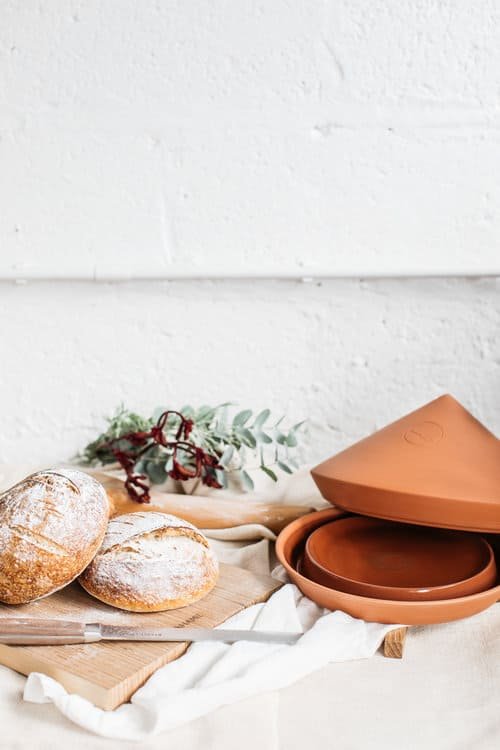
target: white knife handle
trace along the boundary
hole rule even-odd
[[[6,619],[0,618],[0,643],[11,645],[52,645],[75,644],[100,640],[100,633],[93,631],[88,632],[84,623],[74,621],[58,620],[46,620],[31,618],[10,618]]]

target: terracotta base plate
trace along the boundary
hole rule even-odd
[[[493,550],[485,539],[475,534],[390,522],[362,516],[348,516],[322,525],[308,536],[303,557],[301,573],[311,580],[336,590],[367,597],[405,601],[430,601],[463,597],[492,587],[498,578]]]
[[[310,580],[297,571],[297,563],[303,552],[306,540],[312,531],[324,524],[347,515],[344,511],[333,508],[308,514],[288,525],[279,535],[276,545],[276,555],[285,568],[290,578],[306,596],[321,606],[333,610],[339,609],[355,617],[369,621],[392,624],[417,625],[447,622],[464,618],[483,611],[500,599],[500,587],[498,583],[493,587],[481,592],[454,599],[427,601],[401,601],[371,598],[343,592],[321,585]]]

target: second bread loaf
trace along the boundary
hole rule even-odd
[[[168,514],[152,512],[138,512],[115,517],[110,522],[100,550],[79,579],[83,588],[96,598],[110,605],[127,610],[141,612],[150,612],[183,607],[205,596],[215,585],[218,574],[218,566],[216,558],[203,534],[188,522]]]

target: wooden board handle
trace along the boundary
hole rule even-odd
[[[85,641],[85,624],[77,621],[39,619],[31,618],[1,618],[0,623],[0,643],[11,645],[57,645],[81,643]]]

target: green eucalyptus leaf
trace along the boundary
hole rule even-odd
[[[273,441],[271,437],[265,433],[263,432],[258,432],[256,435],[257,442],[261,442],[267,444],[271,444]]]
[[[227,475],[225,471],[224,470],[216,469],[215,472],[217,480],[220,485],[222,485],[222,488],[226,489],[228,485]]]
[[[194,418],[196,422],[200,421],[204,422],[208,422],[214,417],[215,413],[215,409],[208,405],[204,405],[198,409],[195,413]]]
[[[139,459],[134,466],[134,472],[138,474],[145,474],[146,472],[146,463],[143,459]]]
[[[231,402],[223,402],[225,403],[218,404],[214,409],[217,413],[224,412],[229,407],[235,405]]]
[[[166,481],[167,475],[165,470],[164,465],[160,464],[156,462],[149,462],[146,467],[146,471],[147,475],[150,479],[153,484],[161,484]]]
[[[219,460],[219,463],[225,468],[227,468],[233,457],[234,453],[234,446],[231,445],[227,446]]]
[[[194,416],[195,411],[192,406],[188,405],[185,405],[179,410],[181,414],[187,418],[193,418]]]
[[[269,409],[264,409],[264,410],[260,412],[257,416],[254,421],[254,425],[253,425],[255,429],[260,429],[265,423],[269,417],[271,413]]]
[[[244,466],[246,462],[246,449],[244,445],[243,444],[239,447],[238,451],[238,455],[240,462],[240,466]]]
[[[303,420],[292,426],[291,431],[295,432],[299,430],[305,423],[306,425],[307,420]]]
[[[279,445],[283,445],[284,446],[288,444],[287,441],[287,435],[286,435],[282,433],[278,433],[276,437],[276,441]]]
[[[238,427],[244,425],[249,420],[252,415],[252,410],[247,409],[242,411],[238,412],[235,416],[232,423],[234,427]]]
[[[278,478],[274,471],[264,465],[260,465],[260,469],[275,482],[277,482]]]
[[[239,473],[240,478],[243,485],[247,490],[253,490],[254,488],[254,483],[252,479],[248,473],[244,470],[241,470]]]
[[[286,438],[286,445],[289,447],[296,447],[298,444],[297,438],[292,430],[291,432],[289,432]]]
[[[293,473],[291,468],[285,463],[281,461],[277,461],[277,466],[283,471],[289,474],[291,474]]]
[[[255,437],[249,429],[242,429],[240,434],[243,442],[247,447],[251,448],[255,448],[257,444]]]

